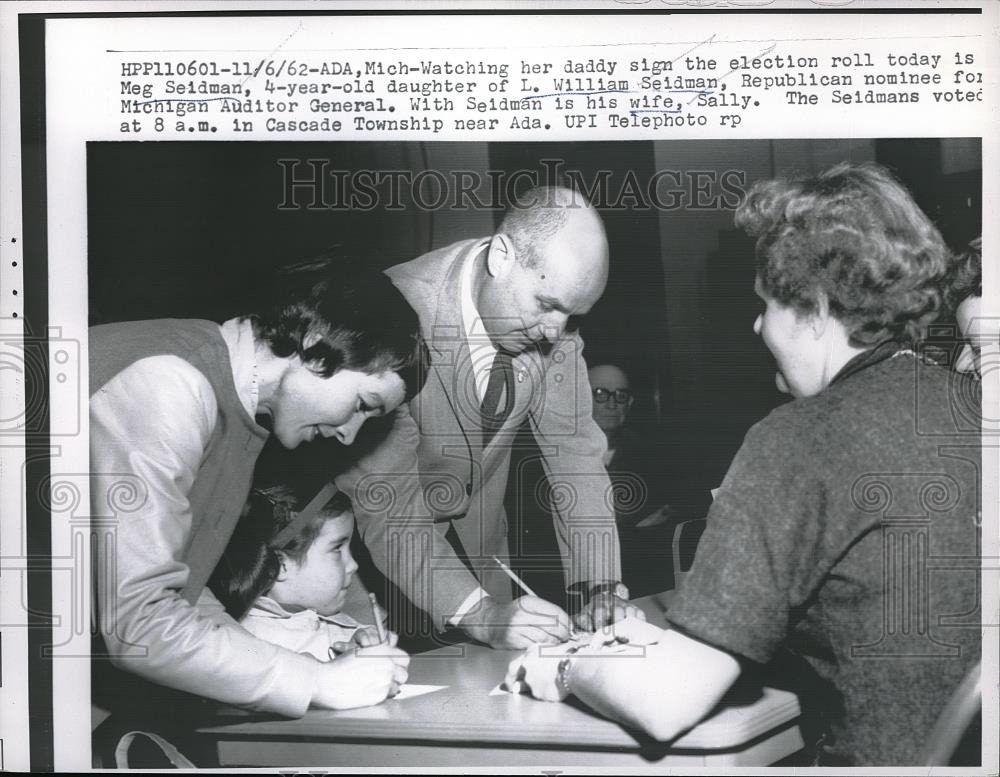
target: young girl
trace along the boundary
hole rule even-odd
[[[280,486],[252,490],[229,544],[208,584],[230,615],[256,637],[326,662],[336,657],[335,666],[343,666],[344,700],[338,707],[354,707],[377,703],[396,693],[406,678],[407,655],[395,647],[396,635],[389,632],[387,644],[380,644],[375,633],[340,611],[357,566],[349,549],[355,519],[348,498],[329,484],[310,500],[292,487]],[[389,657],[392,663],[358,659],[373,656]]]

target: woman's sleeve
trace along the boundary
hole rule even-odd
[[[786,638],[795,610],[821,582],[827,563],[825,528],[826,489],[817,452],[804,449],[803,436],[773,414],[749,431],[727,474],[709,511],[707,527],[699,543],[693,567],[684,580],[667,614],[671,623],[709,644],[763,663],[768,661]]]
[[[206,378],[186,361],[174,356],[156,356],[136,362],[91,395],[92,514],[105,528],[106,541],[98,543],[97,603],[101,631],[114,664],[154,682],[224,702],[295,716],[303,714],[309,705],[319,662],[258,640],[221,612],[213,597],[203,594],[195,607],[179,596],[190,570],[180,559],[192,533],[192,515],[188,497],[217,418],[216,398]]]

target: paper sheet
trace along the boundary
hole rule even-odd
[[[412,684],[408,683],[401,686],[399,693],[392,700],[403,700],[441,690],[449,686],[439,685],[430,685]]]
[[[515,695],[520,693],[520,682],[516,682],[517,690],[507,690],[504,686],[504,682],[501,682],[488,693],[488,696],[509,695]]]

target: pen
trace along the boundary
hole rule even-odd
[[[493,559],[511,580],[520,587],[525,594],[536,597],[537,595],[517,574],[495,556],[492,556]],[[571,624],[569,629],[571,637],[575,638],[579,635],[575,627]]]
[[[368,595],[370,601],[373,619],[376,627],[379,641],[379,644],[385,644],[387,640],[387,636],[378,611],[378,607],[376,595],[370,591]]]
[[[492,556],[493,559],[510,579],[521,588],[524,593],[537,598],[537,595],[517,574],[495,556]]]

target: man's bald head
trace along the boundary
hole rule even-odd
[[[592,247],[588,257],[597,263],[607,263],[607,244],[603,225],[596,211],[583,195],[576,191],[565,187],[535,187],[517,199],[514,205],[507,211],[498,231],[509,236],[517,251],[518,262],[527,267],[536,267],[543,257],[545,249],[553,239],[568,230],[574,233],[583,233],[584,241]]]
[[[487,275],[479,285],[477,306],[489,333],[494,341],[515,352],[545,340],[552,342],[562,336],[571,318],[586,314],[604,291],[608,273],[608,246],[602,222],[595,209],[578,193],[562,187],[541,187],[528,191],[508,213],[490,243],[487,258]]]

